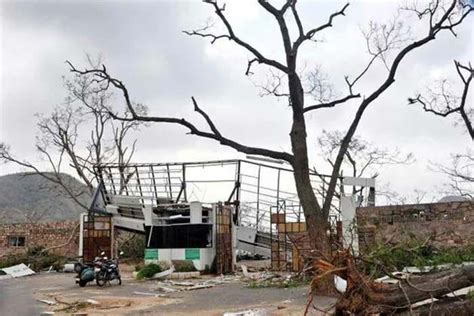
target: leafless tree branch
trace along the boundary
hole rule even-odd
[[[427,35],[418,40],[413,41],[398,52],[389,68],[389,72],[384,82],[361,102],[354,118],[342,142],[335,161],[335,166],[332,174],[331,181],[328,188],[328,195],[322,210],[328,210],[337,184],[337,178],[339,171],[344,159],[345,153],[367,107],[391,86],[395,81],[395,76],[402,61],[410,52],[432,41],[440,31],[453,29],[461,23],[473,9],[470,5],[465,5],[458,11],[456,11],[457,0],[452,0],[450,5],[446,8],[444,13],[437,20],[433,17],[439,12],[439,6],[436,10],[432,10],[427,13],[431,24],[429,31]]]
[[[474,140],[474,128],[472,120],[474,115],[474,109],[472,106],[472,102],[469,102],[468,96],[471,83],[474,77],[474,70],[471,64],[463,65],[459,61],[454,61],[456,71],[463,84],[462,92],[460,97],[451,92],[447,85],[447,81],[443,80],[438,91],[429,90],[429,97],[425,97],[419,94],[414,98],[409,98],[408,100],[409,104],[421,104],[424,111],[431,113],[438,116],[445,117],[454,114],[459,114],[472,140]]]

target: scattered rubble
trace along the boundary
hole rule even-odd
[[[153,290],[169,294],[170,293],[185,291],[200,290],[200,289],[211,288],[217,285],[225,283],[233,282],[237,281],[240,277],[232,276],[220,276],[215,278],[209,279],[196,279],[195,282],[187,280],[185,281],[175,281],[171,279],[162,280],[157,282]]]
[[[264,309],[252,309],[248,310],[235,312],[226,312],[222,315],[225,316],[264,316],[269,314],[268,310]]]
[[[305,277],[299,274],[291,272],[273,272],[268,270],[257,272],[248,272],[249,268],[245,265],[241,265],[242,272],[244,278],[251,282],[247,286],[251,288],[272,287],[278,287],[282,288],[291,287],[297,286],[309,282]]]

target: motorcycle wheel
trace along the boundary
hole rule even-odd
[[[106,272],[102,271],[99,271],[96,276],[96,284],[101,287],[105,285],[107,281],[106,278]]]
[[[80,279],[78,283],[80,287],[85,287],[87,283],[86,281],[81,280]]]

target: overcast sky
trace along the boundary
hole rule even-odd
[[[191,96],[195,96],[203,108],[211,115],[223,134],[245,144],[290,151],[289,136],[291,116],[286,100],[260,96],[255,84],[263,81],[268,71],[265,67],[254,67],[255,76],[249,78],[244,75],[249,53],[225,40],[212,45],[205,39],[187,36],[181,31],[202,26],[210,17],[218,24],[209,5],[195,1],[0,1],[1,21],[0,141],[8,143],[15,155],[39,163],[35,149],[35,113],[48,113],[65,99],[62,76],[67,75],[66,58],[78,66],[85,66],[85,54],[102,55],[111,74],[122,79],[130,90],[133,100],[147,105],[151,114],[174,115],[196,121],[200,119],[192,110]],[[448,164],[450,154],[464,151],[473,144],[462,128],[453,126],[455,120],[436,117],[423,112],[418,106],[408,106],[406,99],[437,79],[454,76],[453,59],[468,61],[474,56],[473,21],[471,16],[458,30],[458,38],[448,34],[440,35],[435,41],[412,53],[401,65],[394,85],[369,108],[359,127],[358,135],[381,146],[413,153],[418,161],[410,166],[383,168],[379,182],[390,182],[397,191],[408,195],[416,188],[431,192],[439,190],[446,179],[441,175],[428,170],[429,161]],[[307,44],[301,51],[300,68],[309,69],[318,65],[326,73],[341,96],[345,94],[344,75],[355,76],[369,60],[360,28],[365,28],[370,20],[382,22],[392,18],[397,12],[398,3],[387,1],[352,2],[344,17],[337,17],[332,28],[328,29],[319,38],[321,42]],[[244,158],[241,154],[210,141],[187,135],[182,127],[166,125],[153,125],[136,134],[138,147],[134,162],[192,161],[205,159]],[[229,0],[225,11],[238,34],[272,57],[282,60],[282,44],[275,21],[253,1]],[[357,102],[308,115],[308,142],[313,164],[317,164],[317,138],[323,130],[345,130],[354,114]],[[325,23],[329,14],[340,8],[344,1],[298,1],[304,25],[308,27]],[[367,96],[386,74],[382,65],[377,65],[355,90]],[[406,19],[415,37],[426,30],[424,23]],[[14,165],[1,165],[0,175],[21,170]]]

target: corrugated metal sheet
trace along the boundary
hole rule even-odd
[[[1,269],[3,271],[8,275],[10,275],[15,278],[20,277],[31,275],[36,273],[23,263],[17,265]]]

